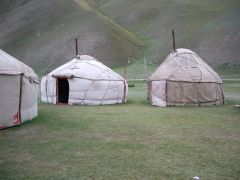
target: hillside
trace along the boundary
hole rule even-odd
[[[177,47],[182,47],[192,49],[211,65],[221,71],[234,67],[239,70],[240,64],[240,51],[238,50],[240,30],[240,0],[205,0],[201,1],[179,0],[94,0],[43,0],[39,1],[35,0],[22,0],[18,1],[14,0],[2,0],[0,4],[0,26],[1,30],[0,39],[0,48],[5,50],[31,66],[41,74],[45,73],[57,66],[71,59],[74,55],[74,38],[77,37],[80,39],[81,54],[89,54],[99,59],[104,63],[111,67],[117,67],[122,66],[129,56],[134,62],[128,65],[133,74],[141,73],[137,67],[142,65],[144,56],[149,64],[149,74],[158,66],[171,50],[171,29],[175,29]]]
[[[12,54],[27,64],[33,67],[39,74],[44,74],[61,64],[72,59],[75,55],[75,50],[74,39],[78,36],[81,54],[89,54],[99,59],[104,63],[110,66],[118,66],[123,64],[126,60],[128,55],[136,57],[140,57],[145,47],[145,43],[136,35],[120,25],[111,20],[109,17],[88,5],[84,0],[72,0],[68,1],[62,0],[40,0],[42,1],[32,0],[27,2],[19,3],[19,1],[12,1],[11,7],[9,3],[5,4],[6,9],[10,9],[7,13],[1,7],[3,13],[0,17],[0,26],[1,30],[0,39],[0,48]]]
[[[240,36],[240,1],[236,0],[206,0],[202,1],[176,0],[151,0],[147,1],[141,0],[134,0],[130,1],[126,0],[109,0],[100,6],[101,9],[116,20],[135,31],[145,38],[149,42],[150,48],[145,56],[151,59],[150,60],[159,62],[168,54],[171,49],[171,29],[175,29],[176,35],[177,47],[183,47],[192,49],[201,55],[206,61],[212,65],[217,65],[226,63],[235,64],[240,64],[240,51],[238,50],[240,42],[239,34]]]

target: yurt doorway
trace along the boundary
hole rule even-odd
[[[64,79],[60,78],[62,79],[57,79],[58,82],[57,83],[58,99],[58,103],[63,103],[68,104],[69,94],[69,83],[67,79]]]

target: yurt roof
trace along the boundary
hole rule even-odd
[[[176,49],[176,51],[172,51],[166,58],[164,61],[158,68],[149,78],[149,80],[170,80],[175,81],[196,82],[211,82],[222,83],[222,81],[218,74],[206,63],[196,54],[192,51],[188,49],[180,48],[182,49]]]
[[[94,58],[88,55],[82,55],[77,58],[75,58],[72,60],[59,67],[48,74],[48,76],[59,77],[73,77],[85,79],[90,80],[123,80],[123,78],[108,67],[103,64]]]
[[[18,60],[12,56],[0,49],[0,74],[19,74],[23,73],[24,75],[25,76],[35,78],[37,79],[38,77],[36,73],[28,66]]]

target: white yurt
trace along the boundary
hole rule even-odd
[[[38,94],[38,77],[34,71],[29,67],[13,57],[2,50],[0,50],[0,129],[6,128],[11,126],[18,125],[37,116],[38,112],[37,102]]]
[[[76,104],[85,105],[98,105],[111,104],[122,103],[126,102],[126,99],[128,87],[126,80],[109,68],[94,58],[90,56],[86,55],[77,56],[77,57],[63,65],[54,70],[42,78],[41,85],[41,100],[46,103],[60,104],[60,103],[72,105]]]
[[[152,75],[148,79],[148,98],[151,104],[157,106],[180,105],[185,105],[189,104],[194,105],[194,104],[198,105],[211,104],[219,105],[224,103],[223,82],[217,73],[196,54],[190,50],[181,48],[171,52],[164,61]]]

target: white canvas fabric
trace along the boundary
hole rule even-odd
[[[59,86],[59,80],[66,79],[69,87],[68,92],[68,98],[67,103],[70,105],[78,104],[83,105],[97,105],[110,104],[121,103],[126,102],[127,90],[128,87],[126,81],[122,77],[100,62],[92,57],[87,55],[82,55],[70,61],[54,70],[42,78],[41,85],[41,99],[43,102],[56,104],[62,102],[59,102],[60,91]]]
[[[2,50],[0,50],[0,129],[20,124],[37,116],[38,112],[37,106],[38,88],[38,77],[34,71],[29,67],[16,59]]]
[[[186,49],[177,49],[176,52],[172,51],[154,73],[150,76],[148,80],[149,88],[148,97],[152,105],[160,106],[175,105],[195,104],[199,105],[206,104],[222,104],[224,100],[222,81],[218,74],[207,64],[197,55],[193,51]]]

